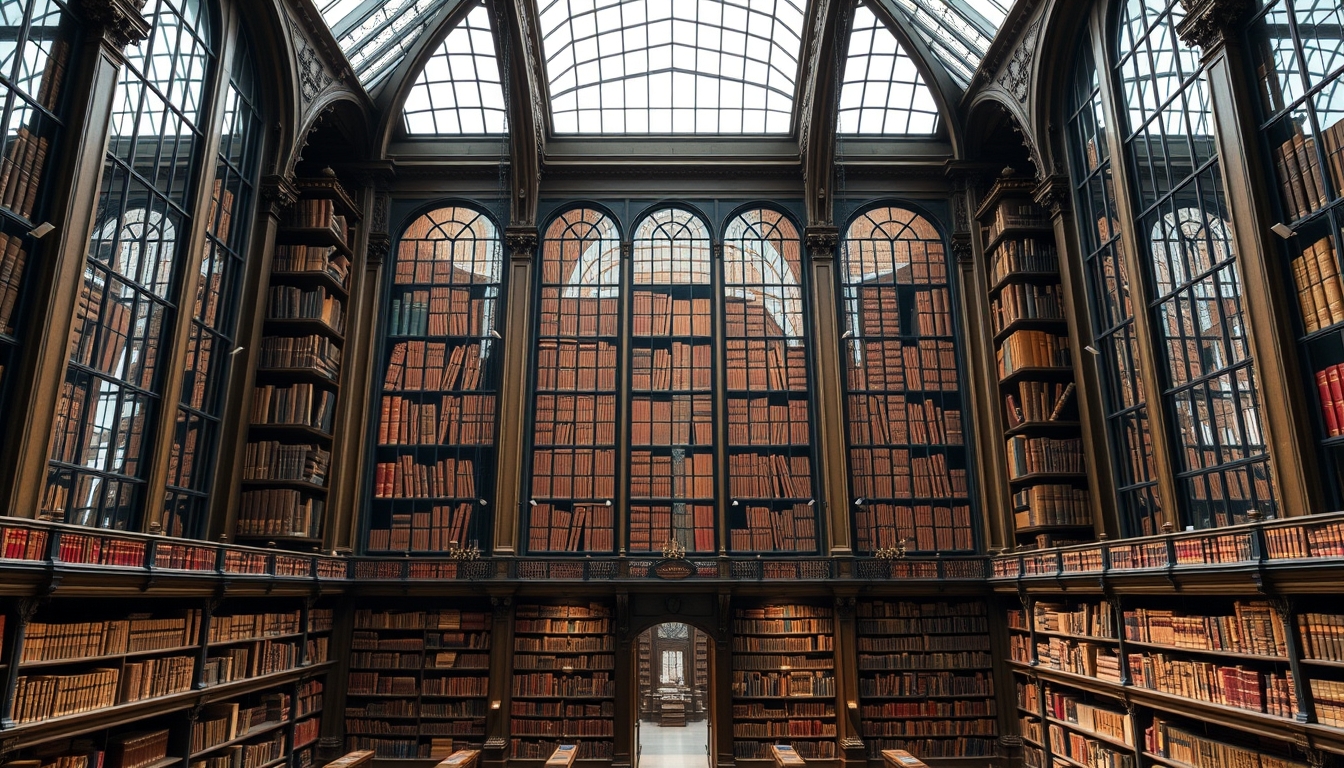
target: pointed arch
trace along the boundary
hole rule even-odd
[[[488,10],[484,2],[476,2],[466,15],[451,30],[426,61],[410,88],[402,105],[402,126],[408,135],[502,135],[509,129],[495,35]]]

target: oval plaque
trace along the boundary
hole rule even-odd
[[[665,559],[654,564],[651,570],[655,576],[661,579],[675,580],[684,579],[694,575],[696,570],[694,565],[686,560],[678,559]]]

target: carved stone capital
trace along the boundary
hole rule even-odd
[[[1181,0],[1181,4],[1186,11],[1186,16],[1177,26],[1176,31],[1183,41],[1189,45],[1200,47],[1206,57],[1221,47],[1225,41],[1233,37],[1237,24],[1246,8],[1246,0]]]
[[[81,0],[80,8],[90,28],[98,31],[107,45],[120,51],[131,45],[137,45],[148,37],[151,30],[151,23],[142,16],[145,0]]]
[[[1061,174],[1053,174],[1042,179],[1032,191],[1033,198],[1037,204],[1049,212],[1053,216],[1060,216],[1070,211],[1072,207],[1072,190],[1069,180]]]
[[[837,618],[848,620],[854,618],[856,610],[856,598],[851,596],[839,596],[835,598],[834,605]]]
[[[805,239],[808,250],[813,260],[830,260],[834,258],[839,239],[838,227],[831,225],[806,226],[805,233]]]
[[[279,174],[271,174],[264,177],[261,181],[260,189],[263,202],[271,215],[278,217],[282,212],[295,204],[298,199],[298,192],[289,177]]]
[[[369,264],[383,264],[390,252],[390,238],[386,232],[376,233],[371,232],[369,236],[368,241],[366,257]]]
[[[538,235],[535,227],[527,225],[505,227],[504,236],[504,241],[512,258],[526,258],[531,259],[535,254],[538,242]]]
[[[953,235],[951,242],[952,253],[958,265],[964,267],[972,265],[974,261],[973,249],[970,233],[960,233]]]

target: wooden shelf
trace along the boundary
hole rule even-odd
[[[348,258],[353,258],[354,254],[351,248],[345,241],[338,232],[331,228],[325,227],[300,227],[282,226],[277,231],[276,244],[334,247]]]

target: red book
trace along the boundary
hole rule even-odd
[[[1316,373],[1316,379],[1326,428],[1329,436],[1334,437],[1340,435],[1340,430],[1335,410],[1335,404],[1332,394],[1327,370],[1323,370]]]
[[[1341,379],[1341,369],[1344,369],[1344,364],[1337,364],[1327,369],[1328,379],[1332,402],[1335,412],[1336,424],[1344,428],[1344,383]]]

